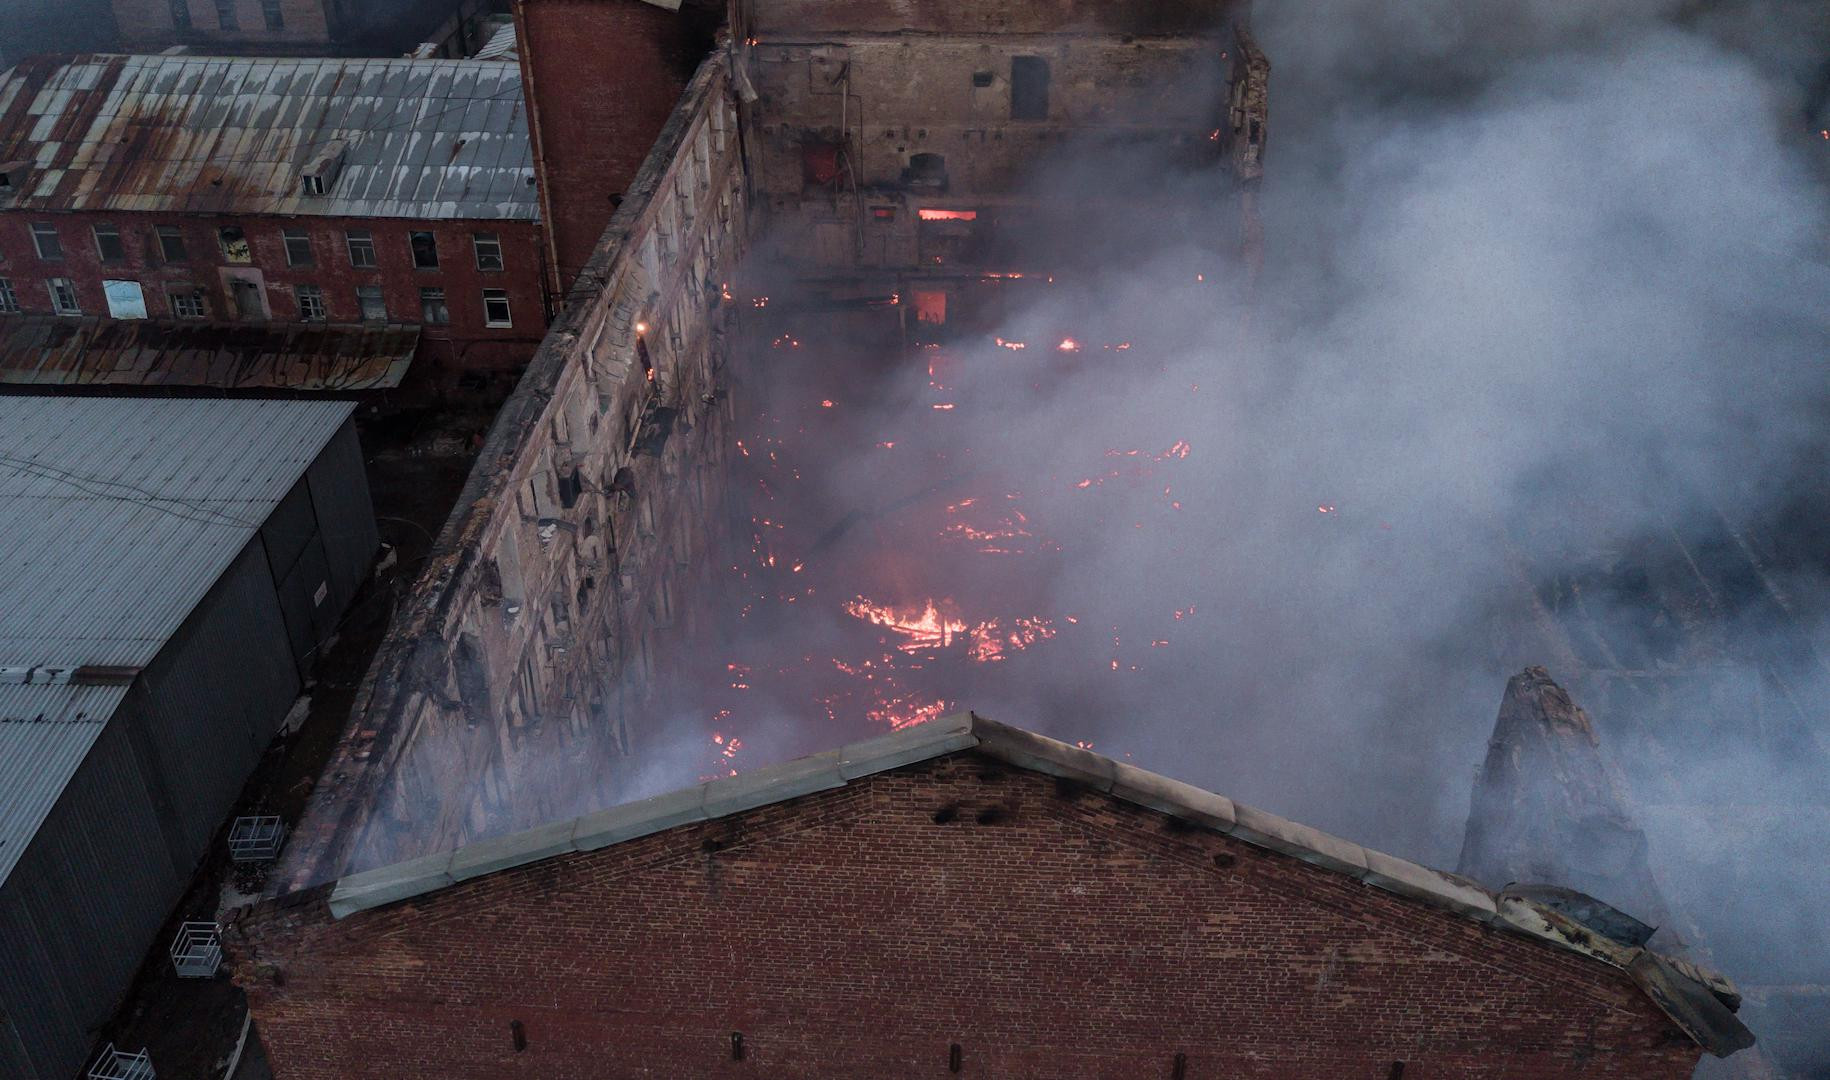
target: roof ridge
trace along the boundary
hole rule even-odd
[[[430,893],[464,881],[565,854],[595,850],[690,823],[714,819],[844,785],[860,778],[972,748],[1026,770],[1074,781],[1114,797],[1359,880],[1364,884],[1607,963],[1629,975],[1666,1015],[1700,1045],[1721,1057],[1752,1044],[1753,1038],[1715,991],[1733,984],[1713,972],[1681,970],[1657,952],[1617,944],[1527,897],[1496,893],[1471,880],[1372,849],[1159,774],[1028,731],[965,712],[779,764],[762,767],[592,813],[342,877],[332,884],[328,904],[333,919]]]

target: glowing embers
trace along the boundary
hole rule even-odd
[[[976,221],[978,214],[976,210],[947,209],[937,208],[922,208],[918,210],[918,219],[926,222],[945,221],[969,222]]]
[[[934,658],[949,650],[960,650],[966,658],[979,663],[995,663],[1057,634],[1050,619],[1039,617],[1021,617],[1006,621],[998,619],[970,622],[957,615],[953,601],[928,599],[918,606],[881,605],[861,596],[843,604],[846,613],[889,631],[885,642],[905,654]]]
[[[942,539],[970,544],[980,553],[996,555],[1019,555],[1027,553],[1035,538],[1029,527],[1029,518],[1014,505],[1018,495],[1008,493],[1005,497],[1006,506],[999,508],[995,501],[971,497],[946,506],[947,520],[940,533]],[[1045,541],[1041,547],[1053,546]]]

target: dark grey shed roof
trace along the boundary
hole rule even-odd
[[[150,663],[354,411],[354,403],[0,396],[0,555],[8,570],[0,576],[0,884],[6,878],[125,695],[132,673]]]
[[[822,753],[437,854],[344,877],[333,885],[328,906],[335,919],[449,887],[463,881],[569,853],[590,851],[695,822],[715,819],[848,784],[859,778],[970,749],[1021,768],[1071,780],[1114,797],[1359,880],[1366,885],[1605,962],[1625,972],[1667,1016],[1701,1046],[1722,1057],[1753,1044],[1753,1036],[1733,1014],[1740,995],[1725,977],[1645,949],[1615,943],[1528,897],[1508,892],[1496,893],[1472,881],[1380,852],[1163,776],[1034,733],[963,713]]]

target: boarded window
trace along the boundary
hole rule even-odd
[[[117,319],[147,319],[147,311],[142,287],[139,282],[128,280],[104,280],[102,284],[110,317]]]
[[[1011,95],[1011,118],[1021,120],[1047,120],[1049,111],[1049,91],[1050,73],[1047,61],[1040,57],[1030,56],[1017,56],[1012,58]]]

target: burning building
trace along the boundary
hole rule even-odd
[[[1314,631],[1269,599],[1216,615],[1200,582],[1251,571],[1202,560],[1217,522],[1251,533],[1193,483],[1208,432],[1243,406],[1197,374],[1183,383],[1164,311],[1199,311],[1216,350],[1250,350],[1270,72],[1241,4],[739,2],[663,120],[645,99],[607,111],[614,58],[632,49],[659,72],[677,40],[669,3],[528,1],[517,12],[552,268],[565,309],[501,414],[413,595],[401,608],[264,902],[232,931],[239,972],[281,1071],[309,1075],[326,1039],[369,1009],[400,1045],[360,1036],[330,1069],[392,1068],[416,1046],[460,1047],[452,1072],[706,1072],[718,1061],[758,1061],[786,1075],[905,1071],[934,1053],[952,1069],[1010,1076],[1263,1066],[1266,1075],[1369,1074],[1685,1075],[1702,1049],[1727,1053],[1744,1042],[1726,982],[1585,927],[1545,904],[1423,870],[1373,871],[1383,856],[1295,825],[1188,824],[1188,806],[1112,798],[1129,750],[1075,736],[1083,718],[1163,713],[1169,734],[1252,761],[1263,748],[1163,690],[1169,676],[1251,655],[1254,640]],[[1111,998],[1082,1002],[1089,1029],[1111,1025],[1110,1049],[1004,1019],[949,1036],[995,1002],[961,997],[955,1014],[857,1019],[857,995],[928,1002],[1046,924],[1048,945],[1123,937],[1121,918],[1064,936],[1077,896],[1118,888],[1112,875],[1025,864],[1082,842],[1093,861],[1166,877],[1157,897],[1215,896],[1168,865],[1272,866],[1297,896],[1349,914],[1312,956],[1311,923],[1218,925],[1265,946],[1237,976],[1273,980],[1278,948],[1304,953],[1305,976],[1253,999],[1301,1040],[1264,1033],[1260,1055],[1136,1023]],[[942,880],[976,881],[975,895],[1042,896],[1034,920],[989,921],[893,994],[902,958],[874,947],[853,898],[877,896],[890,860],[914,865],[874,910],[945,924]],[[732,983],[731,1010],[717,1014],[656,991],[655,1023],[572,997],[549,946],[631,988]],[[1352,530],[1364,577],[1382,570],[1394,527],[1319,491],[1289,513],[1311,529]],[[1358,1003],[1441,985],[1463,988],[1416,1021],[1345,1009],[1307,1030],[1303,1002],[1335,985]],[[993,715],[1047,717],[1070,742],[1016,760],[984,746],[1031,735],[937,720],[981,703]],[[804,939],[756,914],[768,906],[835,935],[821,957],[859,956],[855,981],[765,943]],[[913,755],[853,777],[821,752],[887,730]],[[1387,918],[1462,960],[1422,976],[1367,927]],[[899,824],[809,839],[848,800],[883,805]],[[854,1034],[829,1040],[770,1011],[797,999],[817,1017],[850,1008]],[[1225,950],[1185,952],[1180,926],[1156,940],[1159,956],[1197,956],[1204,976],[1229,964]],[[1229,668],[1231,700],[1211,708],[1247,712],[1265,700],[1248,673]],[[805,968],[851,993],[850,1004],[772,979]],[[641,166],[592,131],[626,135],[659,129]],[[588,931],[565,913],[609,905],[640,916]],[[397,977],[460,954],[422,999]],[[1097,982],[1065,959],[1033,984],[1046,989]],[[984,849],[942,829],[970,819],[1008,848]],[[1143,834],[1177,836],[1200,850],[1138,849]],[[1458,983],[1474,965],[1512,989],[1485,991]],[[1108,557],[1089,565],[1075,541],[1096,531]],[[1149,409],[1115,410],[1149,380]]]

